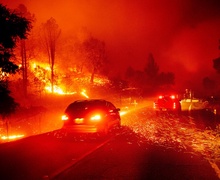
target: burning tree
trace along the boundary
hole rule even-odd
[[[15,63],[10,60],[13,56],[13,50],[16,46],[16,43],[18,39],[25,39],[27,36],[27,32],[29,32],[31,27],[30,21],[29,21],[25,18],[20,16],[14,12],[12,12],[0,3],[0,114],[1,116],[4,121],[5,117],[15,111],[17,104],[14,100],[10,95],[10,91],[8,89],[8,78],[9,74],[13,74],[17,72],[18,67]],[[7,130],[8,132],[8,127]]]
[[[54,90],[54,73],[55,57],[56,47],[57,41],[60,35],[61,31],[59,27],[54,18],[50,18],[47,22],[42,25],[43,29],[43,33],[44,45],[45,45],[48,56],[50,66],[51,70],[51,91],[53,94]]]

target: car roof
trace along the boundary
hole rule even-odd
[[[83,99],[81,100],[77,100],[72,103],[85,102],[85,103],[88,102],[109,102],[103,99]]]
[[[116,108],[112,103],[106,100],[102,99],[83,99],[81,100],[77,100],[67,106],[69,107],[66,108],[66,112],[72,109],[73,108],[77,107],[81,108],[88,105],[92,107],[93,106],[108,107],[110,104],[110,107],[112,107]]]
[[[91,106],[96,105],[103,106],[107,106],[111,105],[109,106],[114,106],[113,103],[110,102],[106,100],[102,99],[84,99],[80,100],[77,100],[70,104],[70,106],[76,105],[80,104],[78,105],[84,105],[82,104],[87,105],[85,104],[89,105],[93,105]]]

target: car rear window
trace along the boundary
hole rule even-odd
[[[79,111],[90,110],[99,108],[103,109],[107,109],[106,104],[105,102],[99,101],[79,101],[75,102],[71,104],[67,107],[66,112],[69,112],[74,110],[75,111]]]

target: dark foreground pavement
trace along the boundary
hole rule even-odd
[[[53,178],[54,179],[66,180],[73,179],[130,179],[169,180],[211,180],[217,180],[218,178],[214,170],[207,161],[200,156],[185,152],[172,149],[168,149],[156,145],[148,144],[145,142],[140,143],[139,139],[132,133],[118,136],[104,146],[88,156],[87,157],[70,168],[63,173]]]

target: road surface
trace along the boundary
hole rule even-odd
[[[0,144],[0,179],[8,180],[9,179],[17,180],[42,179],[214,179],[219,179],[219,139],[217,135],[219,131],[218,129],[205,129],[206,124],[201,125],[202,121],[197,121],[187,115],[180,116],[172,115],[166,115],[157,117],[151,110],[144,108],[139,109],[135,109],[123,116],[122,121],[122,128],[106,137],[101,137],[97,135],[85,135],[67,134],[59,130],[52,131],[47,133],[22,139],[18,141]]]

